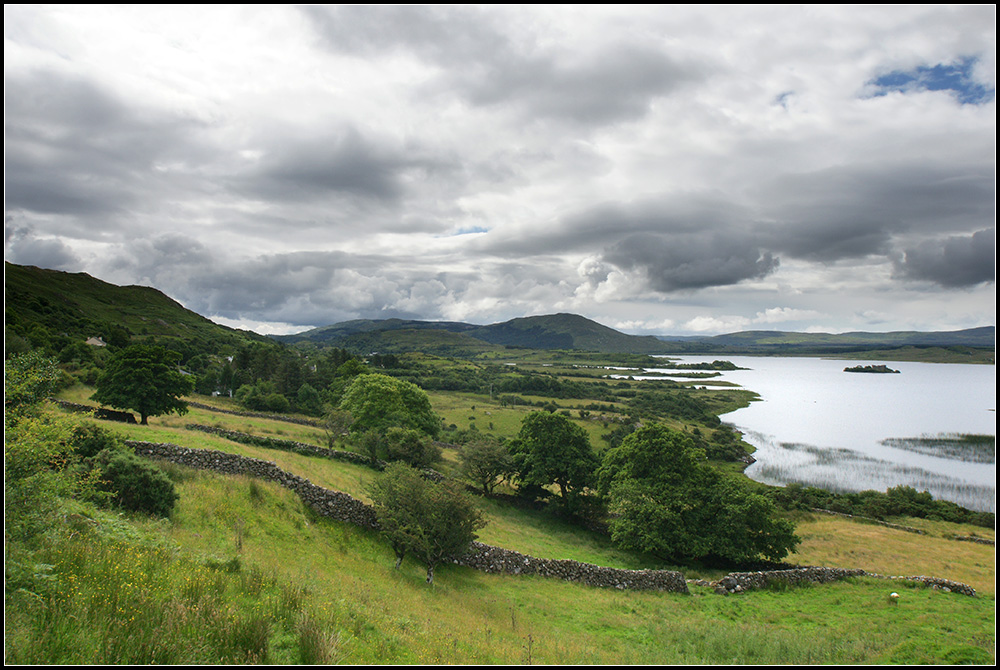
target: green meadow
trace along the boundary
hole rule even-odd
[[[979,592],[974,598],[896,581],[860,577],[833,584],[769,589],[724,597],[694,584],[689,595],[599,589],[545,578],[488,575],[460,566],[441,566],[433,587],[425,584],[423,566],[408,559],[397,572],[393,551],[378,534],[316,516],[292,493],[272,483],[163,464],[181,497],[170,519],[151,519],[68,502],[56,527],[33,544],[6,544],[5,662],[15,664],[289,663],[412,664],[993,664],[995,659],[995,551],[992,546],[949,539],[956,534],[994,538],[993,530],[915,519],[897,520],[926,532],[922,535],[827,515],[798,513],[793,517],[803,544],[788,560],[797,564],[857,568],[884,575],[930,575],[967,583]],[[188,415],[152,418],[148,427],[102,423],[129,438],[225,451],[268,460],[319,485],[363,497],[374,471],[362,466],[241,444],[184,428],[190,422],[325,446],[327,438],[320,428],[192,408]],[[709,567],[661,565],[655,558],[617,550],[606,537],[541,511],[479,498],[478,503],[488,521],[480,540],[540,557],[564,558],[617,567],[677,569],[689,578],[716,579],[726,571]],[[448,422],[512,435],[527,408],[498,408],[477,395],[431,394],[436,410]],[[79,386],[61,394],[66,399],[85,403],[87,390]],[[445,470],[456,461],[446,453]]]

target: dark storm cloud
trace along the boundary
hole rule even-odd
[[[490,253],[506,257],[513,256],[552,254],[567,251],[596,251],[617,244],[624,236],[639,233],[682,235],[712,235],[714,231],[727,230],[748,220],[750,213],[744,208],[729,201],[723,193],[680,193],[638,199],[632,202],[603,202],[563,217],[550,225],[535,225],[528,231],[517,231],[502,237],[498,235],[482,239],[479,246]]]
[[[608,44],[593,43],[576,53],[543,46],[526,24],[516,36],[499,32],[495,17],[479,9],[436,7],[311,7],[302,9],[312,20],[328,49],[369,55],[406,49],[442,69],[433,90],[456,93],[474,106],[511,107],[531,118],[546,117],[586,124],[601,124],[642,117],[654,99],[671,93],[684,83],[703,77],[700,66],[679,63],[665,54],[658,43],[645,43],[633,34],[622,40],[608,30]]]
[[[603,258],[621,269],[642,272],[654,290],[664,292],[705,288],[735,284],[748,279],[758,279],[766,276],[777,269],[779,262],[771,253],[760,250],[751,236],[730,231],[707,231],[702,234],[677,235],[644,233],[628,236],[606,251]]]
[[[346,127],[340,131],[308,137],[295,136],[296,132],[279,133],[280,142],[272,141],[257,163],[234,181],[234,187],[252,197],[278,201],[296,201],[345,196],[388,204],[398,203],[407,193],[404,181],[414,183],[455,170],[454,163],[421,147],[397,145],[367,137],[354,127]]]
[[[169,184],[169,179],[154,170],[155,162],[181,156],[189,160],[197,155],[189,139],[191,131],[198,125],[189,119],[170,118],[157,113],[146,114],[122,102],[99,85],[84,78],[43,70],[5,76],[5,173],[7,210],[86,217],[110,216],[147,201],[150,196]],[[83,237],[96,235],[98,231],[77,225],[76,233]],[[104,218],[100,229],[105,233],[112,220]]]
[[[970,236],[952,236],[944,239],[927,241],[906,250],[903,258],[897,265],[897,271],[907,278],[930,281],[949,288],[969,287],[985,282],[995,282],[996,254],[995,228],[978,231]]]
[[[764,217],[777,223],[759,228],[770,248],[794,257],[825,262],[891,253],[896,236],[917,233],[978,230],[992,220],[994,215],[995,183],[991,170],[973,163],[950,169],[944,165],[915,166],[887,163],[834,168],[814,173],[786,176],[771,183],[758,195]]]
[[[753,230],[751,211],[729,201],[720,193],[680,193],[644,199],[630,203],[604,203],[565,218],[548,228],[522,237],[515,236],[499,242],[484,239],[482,248],[501,256],[535,256],[539,266],[543,255],[574,251],[599,254],[600,259],[624,271],[640,273],[654,291],[665,292],[728,285],[768,275],[778,267],[779,261],[761,244]]]

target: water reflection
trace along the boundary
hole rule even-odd
[[[746,434],[744,440],[755,446],[757,463],[747,469],[748,476],[765,483],[780,485],[795,482],[837,491],[883,490],[903,484],[978,511],[995,511],[995,366],[892,362],[900,374],[844,374],[844,367],[872,362],[816,359],[818,358],[732,357],[730,361],[747,370],[726,371],[717,380],[735,383],[760,394],[761,400],[721,418]],[[959,435],[992,436],[992,440],[963,440]],[[683,363],[712,359],[684,356]]]

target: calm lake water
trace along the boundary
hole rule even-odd
[[[995,447],[956,447],[954,441],[914,440],[961,434],[996,435],[996,366],[874,361],[829,360],[817,358],[725,357],[744,370],[725,372],[714,380],[730,381],[759,394],[762,400],[720,418],[743,432],[745,441],[755,446],[757,462],[746,470],[748,476],[764,483],[781,485],[794,482],[840,491],[880,490],[904,484],[975,510],[995,511]],[[845,373],[844,367],[882,363],[901,374]],[[681,356],[683,363],[710,361],[720,357]]]

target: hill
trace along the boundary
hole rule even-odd
[[[275,337],[280,341],[288,343],[310,342],[363,350],[390,352],[417,350],[436,353],[446,350],[451,355],[474,355],[492,348],[483,343],[497,347],[517,347],[548,350],[555,349],[594,351],[602,353],[666,353],[671,347],[654,337],[628,335],[578,315],[562,314],[526,317],[484,326],[458,322],[433,322],[395,319],[381,320],[355,320],[314,329],[295,335]]]
[[[995,327],[980,327],[966,330],[933,332],[899,331],[882,333],[864,332],[852,332],[839,334],[817,333],[797,333],[774,331],[747,331],[711,337],[701,340],[702,344],[721,346],[740,346],[763,347],[773,346],[796,347],[837,347],[938,346],[942,347],[955,346],[992,347],[995,341]]]
[[[970,350],[995,350],[995,326],[952,331],[924,332],[915,331],[877,332],[852,332],[839,334],[772,331],[745,331],[691,340],[668,342],[676,353],[762,354],[777,355],[832,355],[880,351],[881,358],[893,358],[891,351],[907,351],[906,357],[898,360],[918,360],[923,357],[913,358],[915,350],[943,349],[946,354],[967,356]]]
[[[155,288],[140,286],[118,286],[95,278],[85,273],[71,273],[5,263],[5,328],[8,340],[12,335],[28,341],[34,346],[46,346],[58,351],[73,342],[83,342],[89,338],[100,337],[109,344],[122,344],[131,340],[153,339],[192,352],[217,352],[227,347],[236,348],[251,341],[270,342],[265,336],[222,326],[184,307]]]

